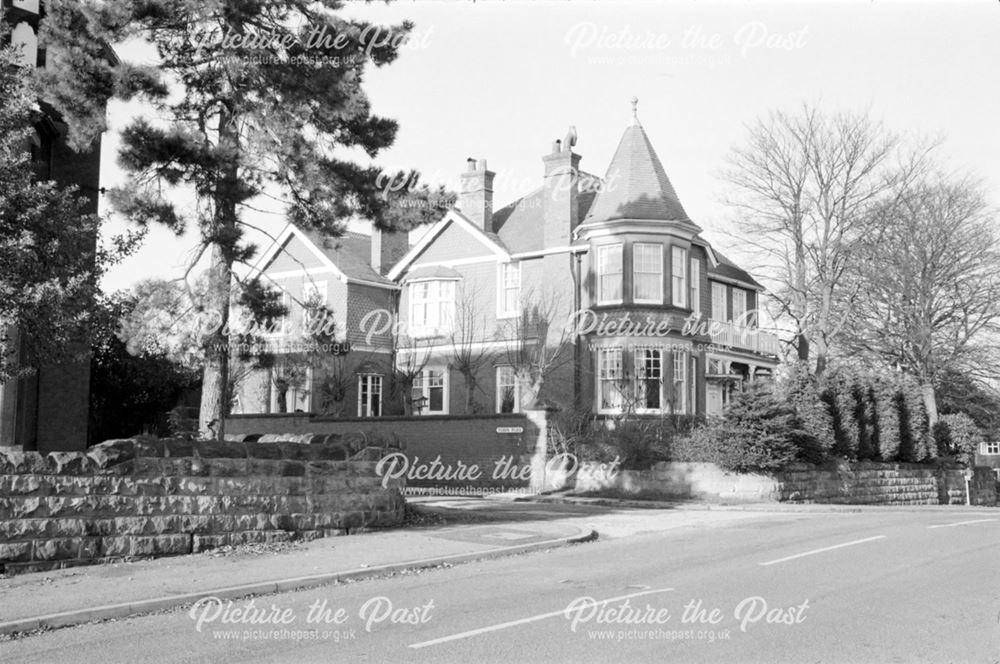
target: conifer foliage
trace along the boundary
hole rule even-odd
[[[284,201],[288,221],[331,238],[342,235],[347,219],[360,216],[383,230],[403,230],[439,218],[453,200],[445,191],[421,185],[415,172],[386,174],[373,163],[359,163],[358,158],[372,159],[395,141],[397,122],[374,114],[362,87],[367,68],[391,64],[412,25],[379,26],[344,17],[338,0],[121,0],[112,4],[93,0],[51,0],[47,30],[64,46],[53,54],[55,99],[63,112],[75,114],[78,141],[85,142],[104,126],[97,108],[109,98],[142,95],[156,104],[155,117],[137,119],[123,131],[119,161],[132,177],[128,185],[110,194],[116,208],[140,225],[159,223],[180,233],[195,226],[201,241],[198,257],[211,256],[210,286],[201,306],[220,314],[222,326],[204,340],[206,351],[201,426],[216,419],[220,438],[228,368],[226,321],[236,290],[255,287],[235,280],[234,267],[251,262],[257,249],[247,237],[247,213],[263,194]],[[95,37],[112,42],[143,37],[155,46],[160,62],[152,67],[108,62],[96,57]],[[178,205],[174,190],[194,193],[195,206]],[[388,182],[407,182],[406,188],[383,186]]]

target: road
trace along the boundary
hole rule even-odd
[[[214,605],[56,631],[0,643],[1,662],[289,662],[438,662],[467,664],[493,662],[1000,662],[1000,510],[962,512],[777,513],[711,528],[686,527],[443,569],[236,602],[227,609]]]

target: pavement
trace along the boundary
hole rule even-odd
[[[231,549],[128,563],[88,566],[0,578],[0,635],[22,633],[163,611],[195,603],[199,598],[212,596],[223,600],[306,589],[372,577],[413,573],[420,570],[562,547],[598,538],[605,540],[686,528],[722,528],[741,522],[768,519],[768,506],[702,509],[676,504],[633,504],[628,501],[544,496],[531,501],[499,498],[423,497],[408,499],[420,515],[415,522],[398,529],[298,543]],[[782,511],[837,512],[829,506],[800,506]]]

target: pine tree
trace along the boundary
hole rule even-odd
[[[78,141],[84,142],[104,125],[97,108],[110,97],[140,94],[157,103],[157,120],[137,119],[123,131],[119,161],[132,176],[128,185],[110,195],[116,208],[141,225],[160,223],[180,233],[194,223],[201,237],[197,259],[210,255],[209,288],[201,306],[218,317],[219,331],[206,337],[201,426],[218,421],[217,435],[223,438],[229,357],[226,327],[234,290],[255,289],[237,278],[234,268],[251,263],[257,249],[246,237],[246,213],[262,194],[284,199],[288,221],[331,238],[341,235],[349,217],[367,218],[382,230],[404,230],[439,218],[453,200],[446,192],[421,185],[415,172],[386,175],[376,165],[362,165],[347,157],[355,153],[373,158],[395,141],[397,122],[374,115],[362,87],[366,67],[391,64],[412,23],[385,27],[341,17],[339,0],[124,0],[111,4],[89,0],[51,0],[46,32],[68,47],[50,54],[55,64],[52,79],[56,105],[77,116]],[[131,37],[144,37],[156,47],[160,62],[155,68],[103,62],[93,46],[97,36],[111,42]],[[175,188],[194,193],[197,211],[189,213],[166,194]],[[386,181],[408,186],[386,188]]]

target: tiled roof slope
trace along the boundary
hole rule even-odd
[[[626,129],[609,167],[605,178],[606,186],[591,207],[584,222],[623,219],[658,220],[692,223],[685,212],[673,187],[643,128],[637,123]]]
[[[505,247],[512,253],[539,251],[546,248],[543,241],[544,227],[544,211],[542,206],[544,198],[544,190],[540,188],[493,213],[493,228]],[[578,194],[578,218],[583,220],[595,198],[595,192],[589,191]]]
[[[754,286],[763,290],[763,286],[756,281],[750,274],[716,249],[713,248],[719,263],[716,267],[709,266],[708,271],[710,277],[714,275],[720,277],[738,280]]]
[[[386,284],[393,284],[393,282],[377,272],[371,266],[371,236],[353,232],[346,232],[343,236],[332,238],[310,230],[303,231],[316,246],[327,255],[334,264],[349,278],[357,279]]]

